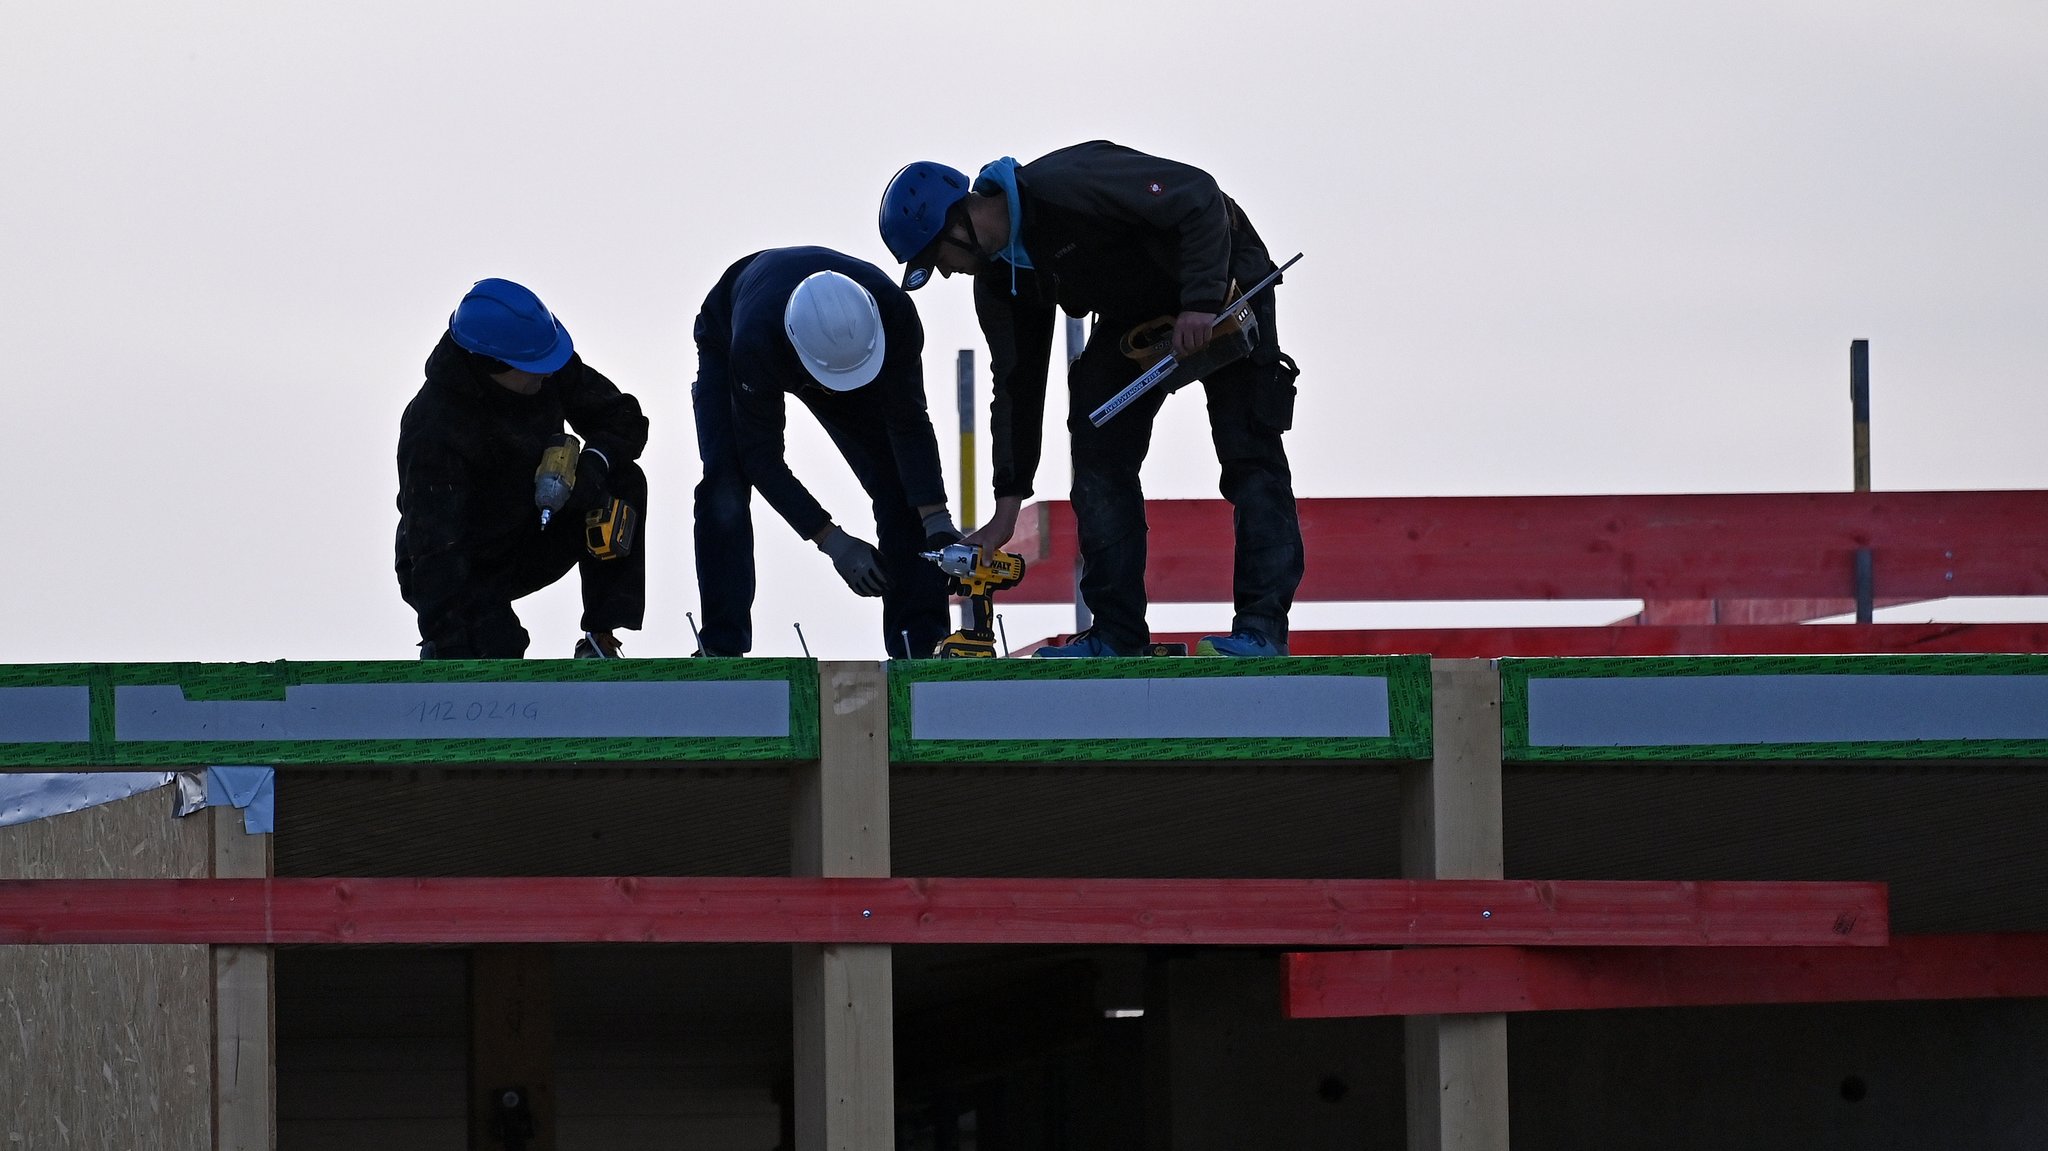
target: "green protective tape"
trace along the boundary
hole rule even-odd
[[[1501,659],[1502,755],[1508,763],[1861,761],[2048,760],[2048,739],[1939,739],[1836,742],[1710,743],[1675,745],[1533,745],[1530,728],[1530,683],[1537,680],[1759,676],[2048,676],[2048,654],[1891,654],[1883,655],[1801,656],[1617,657]]]
[[[633,763],[742,761],[795,762],[815,760],[819,754],[817,664],[810,659],[678,660],[391,661],[224,664],[167,663],[0,666],[0,686],[89,686],[91,739],[85,743],[0,743],[0,766],[180,766],[211,763],[410,765],[429,763]],[[787,734],[771,736],[518,737],[442,738],[159,740],[117,738],[117,699],[120,688],[177,688],[182,699],[195,704],[276,703],[286,700],[288,689],[304,685],[700,683],[784,682],[788,700]]]
[[[1417,761],[1432,756],[1430,672],[1428,656],[1361,656],[1355,657],[1232,658],[1160,657],[1074,660],[976,659],[893,661],[888,666],[890,701],[890,758],[895,763],[1242,762]],[[1352,675],[1386,680],[1389,735],[1382,737],[1305,737],[932,740],[913,738],[913,685],[921,683],[1020,680],[1108,680]]]

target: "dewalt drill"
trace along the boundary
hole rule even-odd
[[[950,577],[949,593],[965,597],[967,605],[965,626],[942,640],[932,654],[939,658],[992,658],[996,655],[993,625],[993,592],[1018,585],[1025,576],[1025,563],[1020,555],[997,550],[984,562],[981,548],[956,542],[940,550],[919,553]]]
[[[535,473],[535,500],[543,530],[547,527],[553,515],[568,503],[576,481],[577,463],[583,447],[574,434],[560,433],[550,439]],[[590,554],[601,560],[617,559],[630,554],[636,538],[638,513],[631,505],[616,497],[608,497],[600,506],[586,514],[584,521],[585,545]]]

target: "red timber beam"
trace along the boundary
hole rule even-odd
[[[1878,653],[2015,653],[2048,651],[2048,623],[1978,624],[1940,623],[1781,625],[1591,626],[1500,628],[1382,629],[1294,631],[1290,637],[1291,654],[1302,656],[1329,655],[1428,654],[1447,659],[1458,658],[1707,655],[1792,655]],[[1153,633],[1155,642],[1185,642],[1191,649],[1202,633]],[[1021,647],[1011,654],[1028,654],[1031,647]]]
[[[2048,594],[2048,490],[1303,499],[1298,503],[1309,554],[1297,602],[1641,599],[1646,601],[1834,598],[1853,596],[1855,551],[1871,549],[1877,595],[1889,599]],[[1146,589],[1154,602],[1229,603],[1233,542],[1231,508],[1222,500],[1157,500],[1145,504],[1151,535]],[[1028,562],[1025,582],[1003,595],[1009,603],[1072,602],[1076,544],[1070,504],[1045,500],[1027,507],[1012,545]]]
[[[1175,944],[1314,946],[1465,944],[1675,946],[1882,946],[1888,938],[1887,888],[1880,883],[1443,880],[949,879],[590,877],[462,878],[0,880],[0,943],[431,944],[540,942]]]
[[[1298,953],[1285,955],[1285,1014],[1292,1019],[1690,1006],[1983,998],[2048,997],[2048,933],[1896,936],[1882,948],[1607,949],[1494,947]]]

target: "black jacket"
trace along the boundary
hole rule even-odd
[[[428,640],[472,625],[510,602],[503,575],[523,541],[539,534],[532,479],[548,439],[568,426],[616,467],[639,458],[646,445],[649,424],[635,399],[575,356],[531,397],[506,390],[476,368],[473,358],[445,334],[426,362],[426,380],[402,416],[397,454],[399,522],[395,560]]]
[[[1026,270],[999,259],[974,281],[976,311],[990,348],[993,386],[991,439],[995,495],[1029,496],[1041,448],[1044,400],[1056,310],[1079,316],[1095,313],[1110,339],[1131,325],[1183,311],[1222,312],[1232,280],[1246,288],[1273,269],[1272,260],[1239,209],[1203,170],[1098,139],[1056,151],[1017,168],[1021,243],[1034,268]]]
[[[832,520],[829,514],[789,468],[785,453],[785,395],[795,395],[824,421],[884,429],[907,498],[913,507],[947,502],[936,437],[929,418],[922,373],[923,328],[913,303],[893,278],[871,264],[827,248],[808,246],[759,251],[732,264],[705,300],[694,327],[699,353],[698,393],[730,396],[735,453],[746,480],[801,537],[812,538]],[[885,347],[882,369],[870,384],[848,392],[833,392],[816,384],[791,345],[783,323],[786,302],[797,285],[810,274],[830,270],[851,278],[873,295],[882,321]]]

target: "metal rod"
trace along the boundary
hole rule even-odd
[[[960,442],[960,522],[968,531],[977,526],[975,508],[976,474],[975,445],[974,354],[972,349],[959,349],[956,363],[956,397]]]
[[[793,623],[801,647],[806,658],[812,657],[803,635],[800,622]]]
[[[1853,479],[1855,492],[1871,491],[1869,441],[1870,391],[1868,339],[1852,340],[1850,352],[1851,391],[1853,430]],[[1858,623],[1870,624],[1874,617],[1874,564],[1871,548],[1864,546],[1856,549],[1854,560],[1855,618]]]

